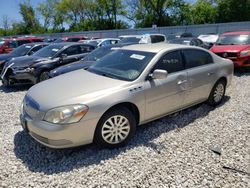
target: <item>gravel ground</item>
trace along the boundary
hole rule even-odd
[[[19,88],[6,91],[0,84],[0,187],[116,187],[250,187],[250,87],[250,72],[235,75],[231,86],[227,91],[224,103],[215,109],[203,104],[194,107],[150,123],[137,129],[136,135],[129,145],[123,148],[111,150],[105,149],[99,149],[93,144],[75,149],[59,150],[52,150],[40,145],[22,130],[18,118],[21,101],[27,90]],[[212,152],[211,147],[221,149],[221,155]]]

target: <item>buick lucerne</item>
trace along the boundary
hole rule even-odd
[[[93,142],[100,146],[113,148],[125,145],[135,133],[137,125],[141,125],[156,119],[205,101],[212,106],[218,105],[223,99],[227,85],[229,87],[233,74],[233,64],[231,60],[224,59],[202,48],[189,46],[160,43],[158,44],[141,44],[126,46],[112,52],[101,59],[87,70],[79,70],[61,75],[50,80],[45,81],[38,84],[29,89],[23,101],[20,118],[23,128],[36,140],[42,144],[52,148],[65,148],[88,144]]]

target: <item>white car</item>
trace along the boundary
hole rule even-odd
[[[111,45],[116,44],[121,40],[117,38],[105,38],[103,39],[87,40],[82,40],[78,42],[82,42],[86,44],[90,44],[94,46],[99,47]]]
[[[162,34],[146,34],[142,35],[127,35],[119,36],[120,40],[121,39],[120,43],[135,43],[146,44],[151,43],[166,42],[166,36]]]

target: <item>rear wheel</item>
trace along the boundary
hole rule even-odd
[[[41,73],[39,77],[39,82],[41,82],[45,80],[48,80],[49,78],[49,72],[47,71],[45,71]]]
[[[123,108],[119,109],[115,109],[104,114],[102,118],[100,120],[98,124],[95,132],[94,141],[97,145],[104,147],[113,148],[124,146],[132,137],[135,133],[136,127],[136,122],[134,117],[131,112],[127,109],[126,108]]]
[[[212,90],[209,96],[208,101],[207,101],[209,105],[214,106],[218,105],[219,104],[220,104],[224,97],[226,88],[226,82],[224,80],[220,80],[218,81],[217,81]]]

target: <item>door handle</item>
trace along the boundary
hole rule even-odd
[[[216,73],[212,72],[210,72],[206,74],[209,76],[210,76]]]
[[[187,82],[187,80],[179,80],[177,83],[177,85],[180,85]]]

